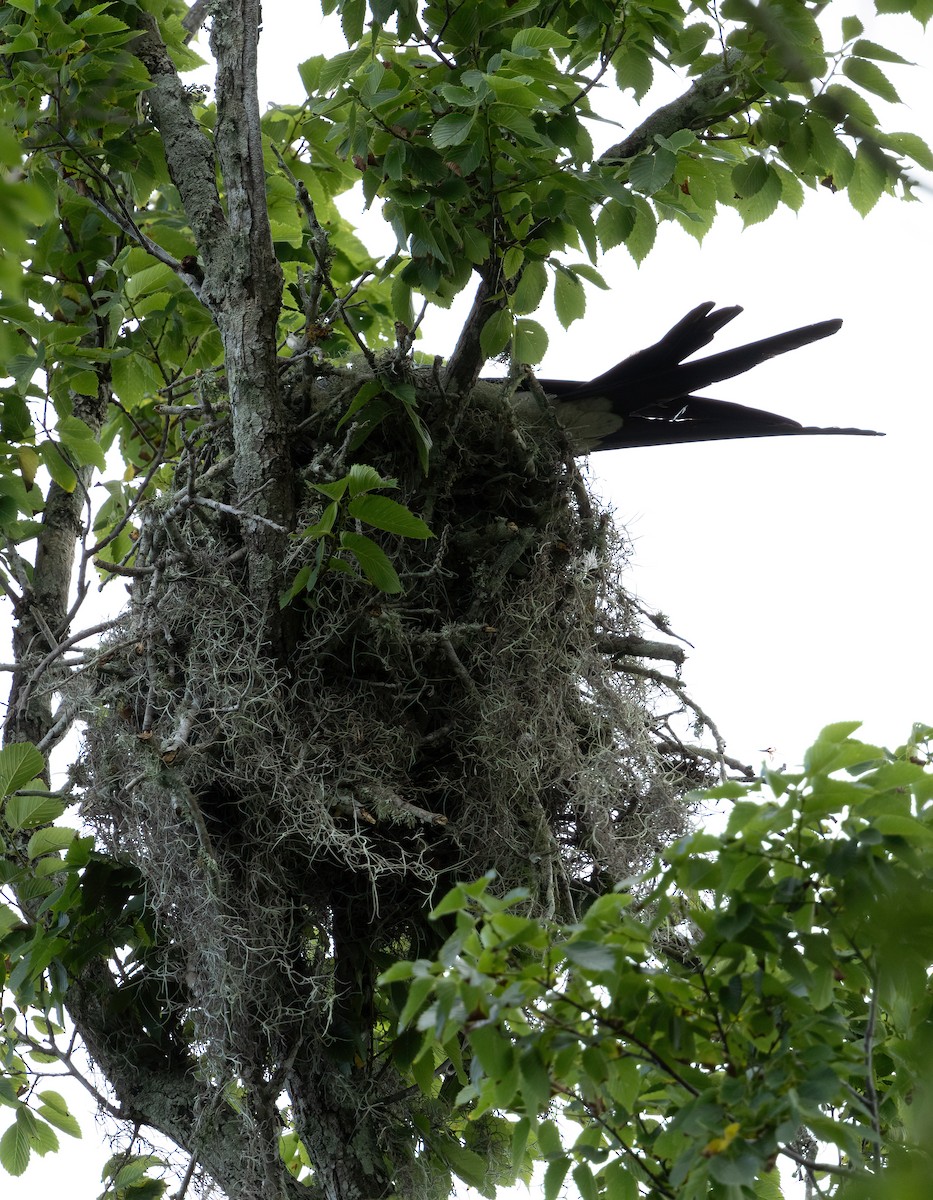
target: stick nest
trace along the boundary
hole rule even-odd
[[[138,541],[130,603],[120,627],[103,647],[86,696],[85,814],[113,855],[138,865],[163,937],[164,990],[208,1073],[266,1085],[299,1044],[340,1065],[320,1086],[338,1108],[352,1063],[352,1104],[376,1110],[400,1080],[378,1058],[375,975],[397,957],[432,953],[443,936],[425,917],[452,883],[494,870],[498,889],[526,888],[531,913],[571,920],[587,897],[626,877],[685,825],[684,790],[709,782],[709,754],[684,747],[653,712],[651,671],[617,649],[639,631],[637,610],[619,580],[627,552],[607,513],[597,511],[548,411],[519,418],[505,398],[480,389],[467,405],[443,394],[429,370],[407,373],[433,441],[429,474],[423,474],[403,407],[383,397],[384,414],[357,450],[366,419],[337,428],[363,377],[296,366],[286,378],[294,474],[300,497],[299,530],[319,518],[328,499],[310,486],[343,477],[350,461],[365,461],[400,484],[390,495],[424,518],[436,537],[422,542],[373,532],[403,581],[400,596],[383,595],[355,574],[325,570],[311,594],[291,605],[287,661],[272,657],[257,635],[262,619],[249,602],[239,523],[250,502],[234,497],[230,466],[234,453],[221,402],[198,407],[172,486],[148,506]],[[282,575],[283,591],[314,552],[313,542],[290,538]],[[398,1112],[377,1122],[382,1143],[403,1135]]]

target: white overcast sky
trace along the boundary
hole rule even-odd
[[[796,438],[618,451],[592,457],[593,480],[635,542],[628,583],[649,607],[665,611],[677,631],[694,644],[684,673],[694,697],[718,722],[733,755],[758,765],[765,747],[775,747],[775,763],[795,764],[824,723],[861,718],[866,737],[891,746],[906,739],[912,720],[932,721],[933,636],[923,626],[928,584],[933,326],[929,293],[933,276],[933,192],[920,191],[921,203],[907,205],[885,198],[864,221],[843,196],[819,188],[797,216],[784,209],[767,222],[743,232],[737,218],[725,213],[700,247],[674,224],[661,227],[657,245],[639,270],[622,247],[600,264],[612,292],[589,291],[588,315],[565,333],[545,307],[540,315],[552,336],[542,375],[572,378],[593,376],[656,338],[699,301],[744,305],[746,311],[717,336],[718,350],[828,317],[844,318],[839,335],[765,364],[743,378],[707,390],[709,394],[775,410],[808,424],[858,426],[886,430],[886,439]],[[333,49],[333,38],[323,36],[315,5],[286,0],[263,0],[262,83],[264,98],[294,103],[303,97],[296,62]],[[886,119],[888,128],[909,129],[933,142],[933,77],[929,39],[911,19],[885,18],[866,34],[926,67],[884,67],[908,105]],[[29,1200],[66,1191],[71,1200],[93,1200],[105,1154],[88,1113],[82,1144],[62,1136],[62,1152],[33,1162],[23,1178],[0,1180],[4,1200]],[[449,354],[462,318],[463,307],[425,323],[421,349]],[[874,6],[854,0],[839,11],[869,14]]]

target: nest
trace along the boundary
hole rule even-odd
[[[375,976],[395,958],[431,954],[444,936],[426,915],[451,884],[494,870],[498,889],[524,888],[531,913],[571,920],[587,897],[626,877],[685,825],[684,790],[708,781],[708,760],[683,749],[653,713],[645,672],[607,648],[638,632],[638,612],[619,581],[626,550],[607,513],[596,511],[547,411],[521,421],[501,398],[457,406],[439,391],[428,371],[416,373],[420,413],[434,440],[430,474],[423,474],[404,411],[385,410],[360,449],[361,426],[339,426],[361,379],[351,372],[307,379],[296,372],[288,391],[302,527],[318,519],[328,499],[309,486],[342,477],[350,460],[363,460],[400,483],[391,495],[425,518],[436,537],[424,542],[376,534],[403,582],[400,596],[383,595],[357,575],[330,569],[294,604],[289,661],[273,661],[256,636],[261,617],[248,602],[231,478],[229,433],[218,405],[194,424],[172,488],[148,505],[137,546],[130,606],[101,654],[86,695],[85,814],[112,855],[136,864],[146,881],[148,904],[164,932],[163,967],[188,1031],[189,1043],[215,1076],[266,1080],[299,1039],[315,1039],[335,1061],[369,1064],[375,1049]],[[352,1085],[354,1107],[397,1089],[398,1078],[375,1068]],[[309,559],[314,546],[296,537],[283,570],[283,589]]]

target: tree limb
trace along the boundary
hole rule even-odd
[[[632,159],[652,145],[656,136],[669,137],[679,130],[702,128],[709,125],[714,117],[727,115],[726,111],[718,114],[721,99],[735,87],[738,78],[738,69],[743,57],[739,51],[728,49],[722,61],[699,76],[683,95],[656,110],[623,140],[606,150],[597,161],[601,165],[610,165]],[[748,98],[743,95],[740,107],[744,107]]]
[[[638,635],[615,635],[605,634],[598,640],[598,648],[603,652],[613,657],[628,656],[665,660],[681,665],[685,662],[685,653],[681,647],[670,644],[650,640]]]
[[[195,120],[184,88],[151,15],[140,14],[143,32],[133,47],[155,84],[148,94],[152,117],[163,139],[169,171],[177,187],[205,269],[200,293],[222,336],[235,448],[234,477],[241,508],[246,496],[257,496],[256,520],[241,525],[241,536],[249,551],[249,592],[265,619],[265,638],[272,647],[278,644],[280,568],[294,509],[293,484],[276,355],[276,332],[282,292],[282,273],[274,252],[267,207],[256,71],[260,15],[259,0],[236,0],[214,12],[210,44],[217,63],[217,118],[213,145]],[[225,215],[215,177],[215,150],[224,188]]]
[[[480,344],[481,332],[487,320],[504,305],[504,296],[493,295],[493,284],[497,270],[497,264],[491,260],[483,264],[481,271],[481,279],[474,298],[473,305],[461,332],[455,348],[448,362],[443,382],[444,390],[457,394],[465,395],[472,389],[485,361]]]

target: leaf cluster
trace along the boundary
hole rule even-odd
[[[865,93],[896,103],[900,97],[878,63],[905,65],[903,57],[864,36],[860,21],[848,16],[828,44],[826,5],[795,0],[684,4],[672,0],[610,8],[595,0],[558,6],[490,0],[462,6],[373,4],[369,23],[363,0],[338,1],[329,6],[339,14],[350,49],[329,59],[319,55],[300,65],[312,115],[339,157],[356,165],[368,205],[380,199],[400,249],[384,268],[394,273],[392,300],[395,319],[409,321],[414,292],[445,306],[478,269],[502,301],[483,332],[483,352],[493,356],[511,344],[516,361],[539,361],[547,345],[543,327],[529,319],[552,279],[556,311],[564,327],[584,314],[582,278],[602,286],[594,265],[600,253],[624,243],[639,263],[652,248],[659,220],[673,220],[701,240],[722,207],[736,208],[747,225],[764,220],[782,203],[795,210],[818,184],[846,193],[859,212],[867,214],[884,192],[910,194],[905,163],[933,164],[930,151],[916,135],[885,132]],[[681,73],[691,88],[680,100],[662,108],[615,147],[595,148],[592,131],[617,118],[603,83],[607,77],[642,102],[659,66]],[[929,17],[927,0],[900,7],[923,21]],[[589,261],[569,268],[564,256],[582,248]]]
[[[411,1053],[413,1079],[424,1087],[426,1066],[449,1056],[462,1085],[458,1099],[473,1119],[491,1111],[510,1120],[514,1161],[544,1163],[544,1196],[554,1200],[569,1172],[581,1197],[724,1197],[780,1197],[776,1165],[782,1159],[802,1167],[826,1195],[847,1195],[845,1188],[885,1173],[886,1166],[916,1155],[930,1171],[930,968],[933,963],[933,907],[928,886],[933,870],[933,778],[928,770],[931,729],[916,726],[909,743],[892,754],[854,739],[854,722],[824,728],[798,775],[767,771],[757,785],[725,785],[706,794],[731,806],[723,833],[699,831],[677,842],[647,874],[596,900],[577,924],[559,926],[521,916],[521,896],[493,897],[486,879],[454,889],[434,912],[457,924],[436,960],[400,963],[384,974],[384,983],[409,983],[399,1025]]]
[[[396,481],[382,478],[374,468],[355,463],[341,480],[312,486],[330,500],[319,518],[296,536],[316,543],[313,562],[302,567],[281,599],[283,607],[303,592],[312,593],[322,570],[336,570],[354,574],[354,567],[339,552],[346,551],[368,581],[384,593],[395,594],[402,590],[401,581],[389,558],[376,541],[351,526],[360,524],[403,537],[426,539],[433,536],[424,521],[404,505],[385,496],[373,495],[375,491],[396,487]]]

